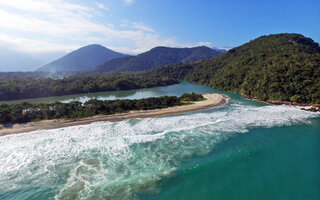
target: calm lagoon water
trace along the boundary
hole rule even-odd
[[[191,84],[187,82],[180,82],[182,83],[169,86],[158,87],[154,88],[138,89],[134,90],[114,91],[101,92],[93,93],[89,93],[70,95],[52,97],[40,98],[26,99],[10,101],[0,101],[0,105],[2,103],[12,104],[25,102],[34,103],[34,104],[39,103],[52,103],[58,101],[66,103],[67,102],[76,101],[85,102],[91,99],[105,100],[126,99],[138,99],[151,97],[168,96],[180,96],[184,93],[188,92],[192,92],[203,93],[213,91],[207,87],[202,87],[198,85]]]
[[[241,199],[291,199],[320,199],[320,114],[300,110],[296,107],[286,106],[276,106],[244,99],[236,94],[227,93],[232,99],[228,105],[208,110],[156,118],[138,119],[119,122],[98,122],[93,124],[0,137],[0,199],[20,200],[27,199],[139,199],[167,200]],[[167,95],[180,95],[186,92],[220,92],[208,87],[184,82],[173,86],[120,92],[115,92],[109,95],[98,95],[93,98],[138,98]]]

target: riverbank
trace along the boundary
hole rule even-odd
[[[263,100],[259,98],[251,96],[245,95],[246,94],[241,94],[241,96],[248,99],[261,101],[269,103],[275,105],[289,105],[303,107],[311,107],[309,108],[301,108],[301,110],[309,111],[314,112],[320,112],[320,104],[315,104],[301,103],[285,101],[275,100]]]
[[[194,111],[206,109],[223,105],[227,103],[229,98],[228,96],[221,94],[217,94],[210,93],[206,94],[203,94],[203,96],[206,100],[195,102],[191,104],[160,109],[148,110],[143,110],[131,111],[127,113],[123,113],[108,115],[100,115],[92,117],[84,118],[76,120],[63,120],[59,119],[53,120],[45,120],[37,122],[31,122],[24,124],[15,124],[9,127],[0,127],[0,136],[19,133],[29,132],[38,130],[49,129],[63,128],[64,127],[72,126],[89,124],[94,122],[103,121],[109,121],[114,122],[136,118],[144,118],[164,116],[168,115]]]

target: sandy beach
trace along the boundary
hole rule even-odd
[[[64,120],[60,119],[52,120],[45,120],[37,122],[31,122],[24,124],[15,124],[9,128],[5,127],[0,127],[0,136],[5,136],[5,135],[21,133],[29,132],[39,130],[49,129],[53,129],[71,126],[90,124],[91,123],[101,121],[109,121],[114,122],[119,121],[136,118],[144,118],[164,116],[168,115],[194,111],[206,109],[223,105],[227,103],[229,98],[228,96],[221,94],[210,93],[202,95],[207,100],[196,102],[191,103],[193,104],[172,107],[161,109],[147,110],[143,110],[131,111],[126,113],[122,113],[109,115],[100,115],[92,117],[79,119],[75,120]]]

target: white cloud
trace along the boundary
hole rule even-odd
[[[212,47],[212,44],[209,42],[198,42],[199,47],[200,46],[203,46]]]
[[[49,0],[45,1],[37,0],[0,0],[0,41],[12,44],[16,48],[28,52],[55,52],[60,51],[68,52],[86,44],[95,43],[99,43],[113,49],[126,53],[131,53],[136,54],[150,49],[156,46],[169,46],[174,47],[197,46],[190,44],[178,44],[174,38],[164,38],[157,34],[155,30],[145,25],[141,22],[130,22],[124,19],[122,24],[119,28],[104,18],[100,18],[99,23],[95,18],[103,16],[98,15],[95,8],[104,9],[109,9],[102,4],[96,3],[92,7],[73,3],[69,3],[64,0]],[[126,0],[127,4],[132,4],[133,0]],[[121,41],[119,45],[114,41]]]
[[[101,9],[106,10],[111,10],[103,4],[101,3],[96,2],[96,6]]]
[[[141,23],[134,22],[132,27],[137,29],[140,30],[146,31],[149,32],[155,32],[155,30],[144,25],[140,22]]]
[[[33,0],[22,0],[24,1],[18,0],[0,0],[0,5],[22,10],[26,11],[44,13],[50,14],[54,14],[54,16],[63,15],[77,15],[78,13],[82,13],[92,10],[92,8],[76,4],[67,3],[67,2],[60,0],[49,0],[45,1]]]
[[[12,37],[8,35],[0,33],[0,44],[12,45],[12,48],[19,51],[32,53],[43,52],[63,52],[67,53],[71,51],[80,47],[82,46],[80,45],[70,45],[60,44],[53,42],[42,40],[29,39]]]

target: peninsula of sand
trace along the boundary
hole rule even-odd
[[[141,110],[131,111],[126,113],[122,113],[109,115],[98,115],[93,117],[83,118],[75,120],[66,120],[62,119],[50,120],[46,120],[35,122],[31,122],[24,124],[14,124],[11,126],[4,126],[0,127],[0,136],[3,136],[11,134],[22,133],[34,131],[38,130],[53,129],[66,127],[71,126],[90,124],[91,123],[101,121],[109,121],[113,122],[137,118],[144,118],[164,116],[169,115],[187,112],[202,110],[223,105],[227,103],[229,99],[228,95],[212,93],[203,94],[203,96],[206,99],[202,101],[193,102],[190,104],[179,106],[165,108],[161,109],[147,110]]]

